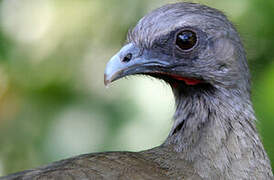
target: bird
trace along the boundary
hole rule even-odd
[[[273,179],[273,175],[270,161],[261,141],[255,125],[256,120],[251,99],[251,83],[249,70],[244,48],[240,37],[235,27],[221,11],[204,5],[186,2],[180,2],[165,5],[149,13],[140,20],[133,29],[129,30],[126,43],[117,54],[113,56],[106,66],[104,77],[104,84],[108,85],[121,78],[136,75],[150,76],[163,81],[170,86],[174,96],[176,108],[173,118],[174,122],[169,134],[165,141],[159,146],[151,149],[138,152],[107,152],[86,154],[56,162],[46,166],[13,174],[0,178],[2,180],[20,179],[25,180],[33,179],[37,180],[48,179],[155,179],[198,179],[208,180],[223,179],[228,180]]]

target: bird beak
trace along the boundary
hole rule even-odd
[[[126,45],[115,55],[114,55],[108,63],[105,70],[104,78],[104,82],[106,86],[110,84],[112,82],[126,76],[138,74],[146,74],[158,72],[163,72],[163,68],[169,65],[167,62],[153,57],[148,51],[144,50],[142,51],[137,47],[131,43]]]

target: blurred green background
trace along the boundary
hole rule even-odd
[[[129,150],[134,151],[146,149],[161,144],[167,135],[172,122],[173,104],[173,98],[169,87],[161,82],[146,78],[133,77],[130,81],[126,80],[120,80],[106,90],[103,84],[103,74],[105,65],[108,60],[124,43],[128,28],[132,27],[141,17],[151,10],[172,1],[156,0],[27,0],[1,0],[0,5],[0,176],[10,173],[39,166],[54,161],[84,153],[115,150]],[[258,126],[264,144],[273,164],[274,158],[274,94],[274,0],[229,0],[201,0],[196,2],[206,4],[224,11],[235,24],[241,35],[246,48],[253,79],[253,98],[256,114],[258,118]]]

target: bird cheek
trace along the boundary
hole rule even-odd
[[[218,68],[218,71],[223,73],[227,73],[228,72],[228,68],[227,64],[220,64]]]
[[[235,59],[235,57],[233,57],[235,53],[235,50],[233,45],[231,41],[231,40],[224,38],[223,38],[219,39],[219,40],[215,42],[214,47],[215,56],[216,58],[221,60],[224,61],[228,61],[232,59]]]

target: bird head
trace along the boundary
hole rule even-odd
[[[212,89],[232,89],[241,92],[249,92],[249,73],[244,51],[239,37],[234,27],[220,11],[202,5],[191,3],[177,3],[175,4],[169,4],[153,11],[141,19],[133,29],[129,31],[126,45],[108,62],[105,72],[105,84],[107,85],[116,80],[126,76],[139,74],[146,75],[162,79],[171,85],[173,89],[200,89],[198,91]]]

